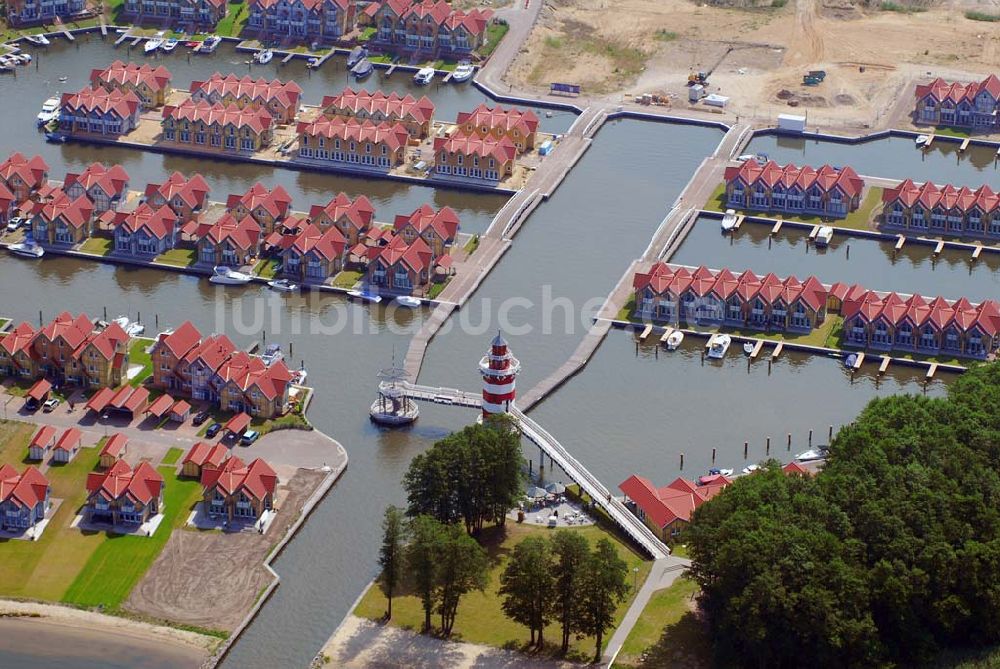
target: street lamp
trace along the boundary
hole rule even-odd
[[[634,592],[637,591],[637,577],[639,569],[639,567],[637,566],[633,568],[633,588]]]

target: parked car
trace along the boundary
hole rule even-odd
[[[25,219],[21,217],[12,217],[9,221],[6,228],[8,232],[13,232],[19,229],[24,222]]]
[[[55,408],[59,406],[60,400],[56,398],[49,398],[43,405],[43,412],[47,413],[52,412]]]
[[[40,406],[40,402],[34,398],[28,398],[25,404],[25,408],[29,411],[33,411],[31,412],[37,411]]]
[[[223,426],[219,423],[216,422],[209,426],[206,432],[205,436],[208,438],[213,438],[221,431]]]
[[[243,435],[240,440],[240,444],[244,446],[248,446],[254,443],[260,436],[259,432],[252,430],[247,430]]]
[[[201,411],[195,415],[192,422],[194,426],[199,426],[206,422],[210,417],[210,413],[207,411]]]

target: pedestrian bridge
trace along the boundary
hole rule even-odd
[[[554,462],[561,467],[572,480],[625,532],[654,559],[666,558],[670,553],[666,545],[637,517],[574,457],[547,431],[513,405],[509,412],[524,436],[537,445]],[[416,384],[402,384],[410,398],[441,404],[477,408],[481,407],[481,395],[450,388],[425,386]]]

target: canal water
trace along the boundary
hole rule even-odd
[[[809,230],[785,227],[774,238],[769,237],[771,226],[745,223],[731,236],[722,235],[718,219],[700,218],[670,262],[687,265],[707,265],[714,269],[728,268],[737,273],[747,269],[761,275],[772,271],[780,277],[794,275],[802,279],[812,274],[825,283],[843,282],[850,284],[859,283],[870,289],[920,294],[931,297],[940,295],[950,299],[966,297],[975,302],[987,299],[1000,300],[1000,254],[983,253],[977,261],[971,262],[971,253],[947,249],[935,260],[932,246],[912,243],[894,255],[894,243],[867,238],[836,235],[827,249],[819,249],[807,243]]]
[[[939,184],[951,183],[957,186],[977,187],[984,184],[995,186],[999,174],[996,161],[996,148],[981,146],[971,146],[963,153],[959,153],[959,143],[935,140],[930,149],[923,151],[917,149],[912,138],[902,137],[880,138],[854,144],[827,140],[778,135],[755,136],[746,149],[747,153],[766,153],[768,157],[782,164],[792,162],[801,165],[820,165],[851,166],[857,173],[868,176],[901,179],[910,178],[918,182],[929,180]]]

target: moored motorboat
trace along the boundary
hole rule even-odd
[[[196,50],[199,53],[209,54],[214,52],[221,42],[221,37],[215,35],[211,35],[206,38]]]
[[[675,350],[682,344],[684,337],[684,333],[679,330],[675,330],[668,335],[666,343],[666,348],[671,351]]]
[[[372,62],[366,58],[364,58],[351,68],[351,75],[357,80],[362,80],[368,77],[374,69]]]
[[[795,455],[795,461],[800,462],[808,462],[826,459],[826,453],[825,449],[810,449]]]
[[[758,464],[750,464],[742,469],[742,474],[747,475],[752,474],[760,468]]]
[[[263,353],[260,356],[265,365],[270,366],[283,359],[284,357],[283,353],[279,344],[271,343],[266,346]]]
[[[161,50],[168,53],[171,52],[178,46],[179,42],[176,38],[169,38],[163,41]]]
[[[46,46],[50,44],[50,42],[47,37],[43,34],[39,34],[37,35],[28,35],[24,37],[25,40],[33,44],[40,46]]]
[[[252,279],[251,275],[237,271],[225,266],[217,266],[213,269],[213,273],[209,280],[212,283],[223,285],[241,285],[249,283]]]
[[[46,132],[45,137],[47,142],[55,144],[60,144],[65,143],[68,139],[68,135],[58,132]]]
[[[313,57],[308,60],[307,65],[308,68],[313,69],[318,68],[322,60],[318,57]]]
[[[430,67],[424,67],[419,69],[413,78],[414,82],[419,85],[426,85],[431,82],[436,72],[434,68]]]
[[[286,279],[278,279],[267,282],[267,284],[270,288],[279,292],[293,292],[298,289],[298,285]]]
[[[144,326],[140,323],[131,321],[127,316],[122,315],[112,320],[117,324],[128,334],[134,338],[143,334],[145,330]]]
[[[743,343],[743,349],[744,353],[748,356],[752,354],[755,346],[753,342],[748,341]]]
[[[421,306],[422,302],[419,298],[408,296],[403,295],[395,298],[395,301],[402,306],[413,308],[417,308]]]
[[[41,110],[36,117],[37,125],[42,126],[58,118],[61,99],[58,94],[47,99],[43,104]]]
[[[708,358],[719,359],[724,357],[731,343],[731,337],[727,334],[718,333],[711,336],[706,346],[708,350]]]
[[[723,232],[731,232],[735,227],[737,219],[737,215],[734,209],[727,209],[721,221],[721,228]]]
[[[475,67],[470,63],[460,63],[453,72],[450,79],[452,82],[459,83],[469,80],[473,75],[475,71]]]
[[[849,353],[844,360],[844,367],[851,369],[856,365],[858,357],[855,353]]]
[[[348,298],[375,303],[379,303],[382,299],[380,295],[361,290],[351,290],[347,292]]]
[[[818,230],[814,242],[817,247],[826,247],[832,239],[834,232],[833,226],[821,226]]]
[[[356,46],[349,55],[347,59],[347,68],[350,69],[354,67],[360,61],[368,56],[368,52],[366,46]]]
[[[255,58],[258,63],[263,65],[268,63],[272,60],[273,56],[273,51],[270,49],[264,49],[266,50],[260,51],[256,54]]]
[[[146,41],[144,45],[144,52],[148,54],[154,52],[160,48],[164,44],[164,40],[160,38],[156,37],[157,38],[151,38]]]
[[[8,249],[12,253],[24,257],[36,259],[41,258],[44,254],[44,249],[32,240],[26,240],[26,241],[9,245]]]
[[[915,137],[915,144],[918,148],[924,146],[930,139],[929,135],[924,134],[920,134]]]

